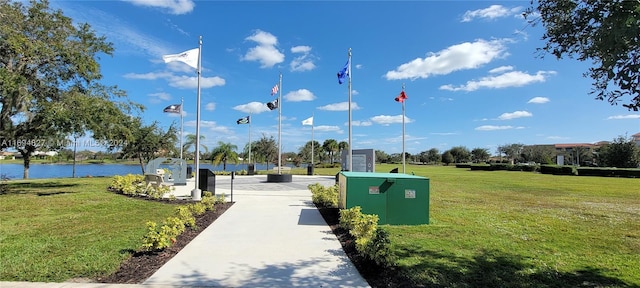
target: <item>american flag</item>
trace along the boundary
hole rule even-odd
[[[278,84],[277,84],[272,88],[271,93],[272,96],[276,94],[278,92],[278,88],[279,88]]]

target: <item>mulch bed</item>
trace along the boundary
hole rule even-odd
[[[136,252],[128,259],[124,261],[116,272],[104,278],[96,279],[100,283],[138,284],[142,283],[173,257],[202,231],[212,223],[230,207],[234,204],[229,202],[222,204],[217,204],[215,211],[208,211],[200,216],[196,217],[196,225],[199,229],[186,229],[176,240],[172,246],[160,252]],[[416,287],[408,278],[404,277],[393,268],[381,268],[373,262],[359,255],[356,250],[354,238],[344,229],[339,227],[339,209],[318,207],[320,213],[331,229],[341,244],[346,254],[362,276],[372,287]],[[186,204],[191,202],[182,203],[182,200],[173,200],[166,203],[181,204]]]

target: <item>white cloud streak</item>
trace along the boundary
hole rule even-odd
[[[514,16],[519,14],[522,9],[521,7],[509,8],[505,7],[501,5],[492,5],[487,8],[475,10],[471,11],[471,10],[466,11],[462,18],[461,22],[470,22],[475,19],[479,18],[490,19],[494,19],[502,17]]]
[[[387,126],[391,124],[395,124],[402,123],[403,115],[397,115],[393,116],[385,115],[379,115],[370,118],[371,121],[377,124]],[[408,117],[405,116],[405,123],[410,123],[414,121]]]
[[[511,87],[519,87],[538,82],[544,82],[549,75],[555,75],[555,71],[539,71],[535,74],[531,75],[520,71],[512,71],[500,75],[483,77],[478,80],[473,80],[469,81],[464,85],[458,86],[456,87],[450,84],[444,85],[440,87],[441,90],[458,91],[475,91],[482,88],[490,88],[495,89]]]
[[[531,117],[534,115],[533,114],[527,111],[516,111],[514,112],[501,114],[498,118],[500,120],[508,120],[526,117]]]
[[[531,104],[542,104],[547,103],[551,100],[549,98],[543,97],[535,97],[531,99],[526,103]]]
[[[524,129],[524,127],[518,126],[519,127],[509,126],[500,126],[488,125],[485,125],[477,127],[476,126],[475,130],[482,131],[488,131],[501,130],[520,129]]]
[[[481,39],[474,42],[466,42],[448,47],[436,53],[430,53],[426,58],[417,58],[407,63],[402,64],[394,70],[387,72],[385,76],[387,80],[397,80],[408,79],[427,78],[433,75],[445,75],[460,70],[475,69],[496,59],[507,56],[505,43],[508,39],[486,41]]]
[[[319,110],[332,111],[348,111],[348,102],[339,102],[341,103],[337,103],[329,104],[324,106],[318,107]],[[356,110],[360,109],[356,102],[352,102],[351,104],[351,108],[352,110]]]
[[[196,4],[191,0],[124,0],[138,6],[153,7],[160,8],[172,14],[179,15],[186,14],[192,11]]]
[[[249,103],[235,106],[233,109],[245,113],[259,114],[260,113],[270,111],[266,105],[265,103],[259,102],[251,102]]]
[[[611,116],[606,119],[610,120],[614,120],[631,119],[640,119],[640,114],[630,114],[628,115],[619,115]]]

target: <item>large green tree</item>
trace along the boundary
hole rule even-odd
[[[299,150],[298,154],[302,159],[303,162],[311,163],[311,151],[312,149],[313,150],[313,158],[314,162],[316,162],[320,161],[322,154],[323,150],[322,147],[318,141],[314,140],[313,141],[308,141],[305,145],[299,148]],[[312,148],[312,144],[313,145],[313,149]]]
[[[129,131],[131,131],[131,136],[123,143],[122,150],[125,157],[134,157],[138,159],[143,175],[145,171],[144,163],[147,163],[154,158],[174,154],[177,141],[178,141],[177,130],[173,124],[165,131],[159,126],[157,121],[145,126],[140,118],[132,118],[127,124]]]
[[[593,67],[589,68],[585,75],[593,79],[593,88],[591,93],[599,100],[608,100],[612,105],[622,101],[624,107],[637,112],[640,108],[640,2],[636,0],[532,0],[532,6],[524,13],[533,25],[542,24],[546,31],[542,37],[546,44],[541,48],[542,54],[550,53],[559,59],[566,57],[574,57],[581,61],[591,61]]]
[[[335,153],[339,151],[339,143],[334,139],[326,139],[323,143],[322,147],[324,150],[329,156],[330,161],[331,163],[335,162]]]
[[[471,155],[472,161],[477,163],[480,162],[484,162],[488,160],[491,155],[490,154],[488,149],[486,148],[475,148],[471,151]]]
[[[599,163],[599,165],[603,166],[623,168],[637,168],[640,164],[640,148],[632,138],[627,138],[623,136],[619,136],[611,143],[605,145],[600,148],[598,159],[603,163]]]
[[[237,150],[237,145],[232,144],[219,141],[218,146],[213,149],[211,153],[212,161],[212,165],[217,165],[223,162],[223,170],[226,171],[226,166],[229,161],[234,162],[236,165],[239,161],[237,152],[234,150]]]
[[[24,178],[28,178],[31,154],[38,149],[50,149],[59,148],[61,141],[69,136],[77,139],[89,130],[95,139],[113,141],[112,135],[124,132],[111,130],[112,126],[120,126],[121,121],[130,110],[142,107],[127,100],[125,93],[115,87],[105,87],[98,82],[102,77],[98,60],[99,54],[112,55],[113,45],[95,34],[88,24],[74,25],[72,19],[64,16],[61,10],[54,11],[49,8],[48,1],[32,1],[27,4],[0,0],[0,64],[0,148],[14,148],[22,154],[24,161]]]
[[[252,151],[256,161],[264,161],[267,166],[267,171],[269,168],[269,163],[277,163],[278,159],[278,149],[276,141],[273,136],[268,137],[263,133],[262,136],[258,141],[253,142],[252,147]]]

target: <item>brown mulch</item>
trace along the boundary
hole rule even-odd
[[[183,233],[176,238],[176,242],[170,247],[160,252],[136,252],[128,259],[122,263],[118,271],[104,278],[97,279],[97,282],[104,283],[118,283],[135,284],[142,283],[173,257],[202,231],[212,223],[230,207],[234,204],[228,202],[223,204],[216,204],[214,211],[207,211],[202,215],[196,217],[196,229],[187,228]],[[173,200],[167,203],[182,204],[183,200]],[[187,203],[192,203],[192,201],[187,201]]]
[[[160,252],[136,252],[128,259],[123,262],[118,271],[104,278],[96,279],[100,283],[110,283],[133,284],[142,283],[173,257],[202,231],[212,223],[233,204],[228,202],[223,204],[217,204],[215,211],[208,211],[200,216],[196,217],[196,229],[186,229],[176,240],[172,246]],[[357,253],[353,236],[349,234],[347,230],[339,227],[339,208],[317,208],[341,244],[346,254],[362,276],[372,287],[415,287],[408,278],[404,277],[394,268],[382,268]],[[183,204],[179,199],[167,203]]]

